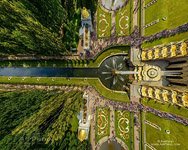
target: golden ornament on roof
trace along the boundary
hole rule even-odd
[[[78,134],[78,138],[81,142],[86,139],[86,137],[87,135],[85,130],[83,129],[81,129]]]
[[[83,8],[81,13],[83,18],[85,19],[89,17],[89,13],[87,9],[84,7]]]

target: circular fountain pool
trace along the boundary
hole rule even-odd
[[[120,55],[118,56],[113,56],[108,58],[104,61],[103,62],[100,66],[99,71],[98,69],[99,75],[99,77],[104,86],[105,86],[110,89],[119,91],[123,91],[128,89],[128,86],[130,82],[129,77],[129,75],[135,73],[131,71],[129,71],[129,60],[127,55]]]

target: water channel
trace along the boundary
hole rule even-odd
[[[126,55],[116,55],[118,56],[113,56],[108,58],[102,62],[99,68],[57,68],[37,67],[30,68],[16,67],[10,67],[0,68],[0,76],[8,76],[29,77],[63,77],[72,78],[76,77],[85,78],[99,78],[103,85],[110,89],[117,90],[122,90],[126,86],[129,81],[129,75],[134,73],[133,71],[129,71],[128,56]]]

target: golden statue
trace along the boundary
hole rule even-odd
[[[188,106],[188,93],[183,93],[182,99],[183,103],[184,106]]]
[[[181,42],[180,52],[181,50],[181,55],[185,56],[186,54],[187,56],[187,45],[184,41],[182,44]]]
[[[176,56],[176,52],[177,48],[176,45],[171,45],[171,57],[172,57]]]
[[[146,97],[147,95],[147,87],[143,86],[142,85],[141,92],[142,96]]]
[[[154,53],[155,58],[154,56],[155,59],[159,58],[159,50],[160,52],[159,48],[156,48],[154,52]]]
[[[169,101],[168,97],[168,93],[169,94],[167,90],[163,90],[162,95],[164,101]]]
[[[152,50],[149,50],[148,53],[148,59],[152,59],[153,57],[153,55]]]
[[[174,103],[177,103],[177,92],[176,91],[172,91],[172,96],[171,94],[172,98],[172,102]]]
[[[148,94],[150,98],[153,98],[153,88],[149,87],[148,90]]]
[[[167,47],[163,47],[162,50],[162,55],[163,57],[167,57],[168,55],[168,51]]]
[[[88,8],[83,7],[82,12],[81,11],[82,16],[84,19],[88,18],[90,14],[89,13],[87,9]]]
[[[142,51],[141,56],[142,60],[147,60],[146,55],[146,51]]]
[[[155,97],[157,100],[161,100],[160,95],[161,92],[160,89],[155,89]]]

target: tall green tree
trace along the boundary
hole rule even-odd
[[[67,17],[67,11],[66,9],[62,7],[60,0],[28,0],[29,2],[30,3],[26,3],[27,9],[28,9],[34,13],[37,18],[41,23],[42,24],[49,29],[54,32],[58,33],[61,26],[68,18]]]
[[[1,21],[0,28],[0,53],[3,54],[25,54],[46,55],[54,55],[63,54],[65,51],[65,47],[62,42],[60,38],[58,38],[58,34],[54,32],[52,32],[38,21],[35,16],[31,11],[27,9],[27,5],[25,4],[30,4],[25,1],[15,1],[4,0],[0,1],[0,23]]]

